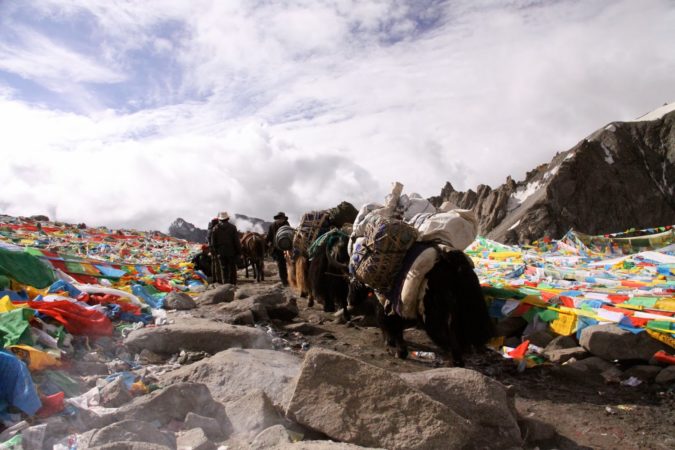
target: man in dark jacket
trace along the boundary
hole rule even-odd
[[[213,254],[214,267],[212,275],[214,282],[236,284],[237,278],[237,268],[236,263],[241,253],[241,246],[238,233],[236,226],[229,222],[229,216],[227,212],[222,212],[218,214],[218,221],[211,227],[209,235],[209,244]]]
[[[288,218],[284,212],[279,212],[273,217],[274,221],[270,227],[266,239],[268,247],[272,249],[271,254],[272,258],[276,261],[278,268],[279,276],[283,285],[288,287],[288,277],[286,263],[283,251],[277,248],[275,244],[275,237],[280,227],[285,225],[289,226]]]

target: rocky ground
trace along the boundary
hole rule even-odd
[[[269,263],[268,281],[258,284],[243,279],[236,290],[227,286],[205,292],[194,301],[179,294],[166,301],[177,309],[167,312],[168,324],[134,330],[121,342],[98,342],[79,362],[77,378],[91,387],[88,400],[80,399],[78,413],[68,417],[55,416],[23,430],[24,448],[73,448],[140,449],[190,448],[197,449],[341,449],[364,448],[411,449],[482,448],[544,448],[669,449],[675,447],[675,417],[673,381],[664,382],[663,369],[629,369],[577,353],[578,363],[543,365],[519,371],[515,364],[493,351],[469,356],[465,369],[447,367],[447,363],[438,359],[395,359],[385,351],[378,330],[367,316],[357,316],[349,324],[339,324],[334,314],[324,313],[317,304],[313,309],[281,286]],[[412,350],[437,352],[422,330],[412,329],[405,332]],[[154,389],[150,394],[127,389],[123,377],[104,380],[106,374],[124,372]],[[634,387],[618,383],[628,373],[646,381]],[[661,383],[653,381],[658,372]]]

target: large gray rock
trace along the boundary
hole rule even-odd
[[[150,422],[165,425],[172,420],[184,421],[188,413],[192,412],[199,415],[216,419],[224,430],[229,430],[229,423],[226,416],[224,405],[214,400],[206,385],[194,383],[179,383],[137,398],[132,402],[125,405],[118,409],[114,415],[120,419],[125,419]]]
[[[623,377],[626,378],[634,377],[646,382],[653,382],[658,374],[661,372],[661,368],[657,366],[643,365],[638,365],[630,368],[623,372]]]
[[[615,369],[614,365],[597,356],[593,356],[582,360],[571,360],[567,363],[561,366],[554,366],[555,373],[565,377],[572,378],[578,381],[590,383],[602,383],[604,380],[602,374]]]
[[[185,418],[185,421],[183,425],[183,430],[188,430],[196,428],[202,429],[210,439],[218,439],[223,437],[224,433],[220,423],[215,419],[199,415],[192,412],[188,412]]]
[[[171,448],[176,448],[175,438],[173,434],[162,432],[154,425],[145,421],[139,420],[124,420],[107,426],[101,429],[92,431],[84,434],[88,437],[83,439],[89,441],[81,448],[86,448],[121,442],[130,442],[130,441],[154,444]]]
[[[659,342],[652,338],[646,333],[639,333],[635,334],[625,330],[613,324],[605,324],[601,325],[596,325],[585,328],[581,331],[580,345],[594,355],[610,361],[613,360],[640,360],[649,361],[656,351],[669,349],[666,345]]]
[[[193,298],[189,295],[181,292],[170,292],[165,296],[164,301],[164,309],[187,310],[196,308],[196,303]]]
[[[669,367],[663,368],[655,378],[655,382],[659,384],[668,384],[675,383],[675,365],[670,365]]]
[[[491,448],[508,448],[522,445],[521,434],[517,421],[518,418],[513,397],[502,384],[475,371],[461,368],[442,368],[418,372],[401,374],[401,378],[412,386],[420,390],[434,399],[444,404],[461,416],[478,425],[477,430],[478,434],[474,438],[474,442],[483,442]]]
[[[569,360],[573,358],[578,360],[584,358],[590,354],[582,347],[574,347],[570,348],[560,349],[554,350],[546,348],[542,354],[552,362],[557,363],[564,363]]]
[[[569,336],[557,336],[545,347],[544,352],[551,351],[560,350],[578,347],[578,343],[573,337]]]
[[[262,330],[254,328],[220,323],[205,319],[187,318],[178,323],[159,327],[147,327],[132,331],[123,342],[128,349],[137,353],[144,349],[146,349],[158,354],[178,354],[181,350],[202,351],[213,354],[229,348],[253,348],[268,349],[272,348],[271,338]]]
[[[241,320],[242,314],[251,313],[256,321],[266,321],[272,319],[278,319],[284,321],[289,321],[298,316],[299,312],[297,305],[296,300],[285,291],[279,288],[268,288],[255,291],[249,291],[241,298],[225,304],[219,307],[219,312],[224,314],[226,321],[232,323],[236,320]]]
[[[208,438],[205,432],[200,428],[195,428],[178,433],[177,438],[177,445],[179,450],[183,449],[198,450],[215,450],[215,446]]]
[[[292,437],[288,430],[282,425],[275,425],[261,431],[258,435],[256,435],[251,444],[251,450],[257,450],[268,449],[273,447],[292,443],[293,441]]]
[[[218,285],[209,285],[207,290],[199,295],[196,299],[196,303],[199,305],[206,305],[230,302],[234,300],[236,286],[230,284]]]
[[[474,430],[472,424],[439,402],[432,399],[403,381],[399,376],[342,354],[321,349],[312,349],[307,353],[291,399],[286,409],[287,416],[298,423],[324,433],[333,439],[365,446],[382,447],[390,449],[425,449],[432,448],[455,449],[468,447]]]
[[[110,408],[119,407],[124,404],[127,403],[133,399],[131,393],[127,390],[122,377],[118,377],[103,387],[100,392],[100,405]]]
[[[214,398],[221,402],[229,402],[237,400],[254,389],[262,389],[276,406],[284,405],[292,393],[293,381],[299,373],[301,361],[298,357],[287,353],[270,350],[242,349],[229,349],[211,357],[160,376],[161,384],[169,384],[186,381],[204,383],[208,386]]]
[[[261,389],[256,389],[239,399],[226,405],[226,413],[232,425],[232,429],[234,434],[253,437],[263,430],[274,425],[279,425],[284,423],[283,417],[275,407],[265,393]]]

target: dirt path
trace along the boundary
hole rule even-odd
[[[613,384],[594,385],[582,380],[573,380],[560,375],[554,366],[539,366],[519,373],[513,363],[492,352],[479,355],[468,355],[465,368],[476,370],[501,382],[515,391],[517,408],[522,416],[534,418],[553,426],[565,439],[553,448],[636,449],[675,449],[675,390],[651,384],[630,387]],[[320,304],[308,309],[306,299],[298,298],[300,313],[295,322],[305,322],[311,326],[303,333],[282,331],[279,324],[273,324],[280,336],[292,343],[293,352],[301,352],[302,343],[338,351],[393,372],[407,372],[425,370],[433,367],[432,363],[412,360],[400,360],[393,357],[385,350],[379,330],[371,320],[357,317],[351,324],[337,324],[333,313],[323,313]],[[412,350],[438,351],[422,329],[408,329],[404,335]],[[278,282],[275,270],[269,270],[274,265],[268,264],[269,274],[265,285]],[[248,280],[242,279],[240,284],[248,284]]]

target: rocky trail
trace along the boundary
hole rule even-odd
[[[421,449],[472,448],[636,448],[667,449],[675,444],[674,394],[668,383],[645,382],[633,387],[605,380],[607,368],[600,364],[584,369],[550,364],[519,371],[515,363],[492,351],[468,356],[466,368],[449,368],[447,362],[427,356],[438,351],[422,330],[409,329],[405,335],[413,354],[405,361],[387,354],[378,330],[370,317],[358,315],[348,324],[340,323],[335,314],[322,312],[320,304],[308,309],[306,301],[281,286],[271,264],[267,264],[267,282],[254,283],[241,277],[238,288],[227,285],[205,291],[193,300],[182,293],[166,299],[176,309],[168,310],[165,325],[132,329],[124,339],[99,340],[81,355],[76,379],[84,385],[85,394],[76,398],[77,414],[47,418],[22,426],[23,448],[176,449],[350,449],[354,448]],[[133,380],[149,387],[152,392],[134,392],[124,386]]]

